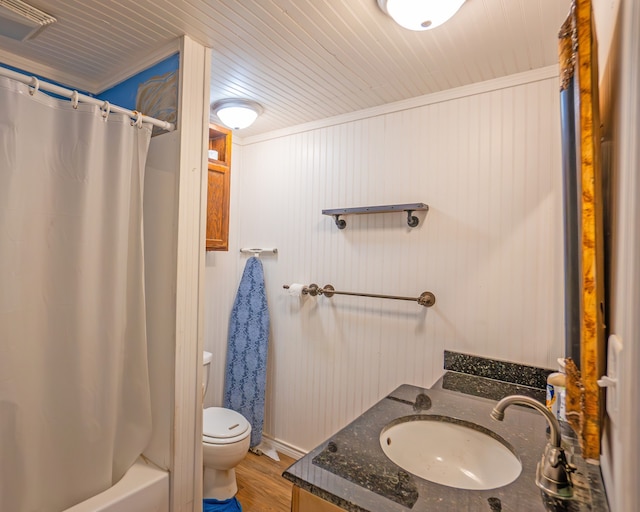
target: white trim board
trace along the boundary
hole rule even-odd
[[[189,511],[200,512],[202,508],[202,358],[204,332],[202,276],[204,268],[204,222],[203,187],[206,174],[205,157],[205,143],[208,124],[203,113],[208,111],[210,65],[211,59],[210,50],[184,35],[181,46],[179,116],[180,149],[177,218],[176,301],[176,324],[174,412],[171,490],[171,510],[175,512]]]
[[[54,68],[20,56],[0,48],[0,64],[16,68],[27,74],[31,74],[41,76],[69,88],[82,90],[95,95],[91,85],[79,77],[61,72]]]
[[[263,433],[263,439],[274,448],[277,452],[288,456],[296,460],[300,459],[309,453],[300,448],[276,439],[270,436]]]
[[[108,80],[101,82],[90,81],[78,76],[66,73],[49,66],[18,55],[0,48],[0,63],[20,69],[26,74],[38,75],[72,89],[81,90],[93,95],[97,95],[163,60],[180,51],[180,39],[174,39],[156,50],[146,55],[141,59],[127,66],[117,74],[110,76]]]
[[[640,471],[638,426],[640,421],[640,409],[637,398],[637,390],[640,385],[640,348],[638,342],[640,323],[636,309],[640,296],[639,275],[640,237],[638,233],[638,221],[640,186],[637,171],[640,161],[640,149],[637,143],[640,132],[640,72],[636,64],[640,56],[640,40],[637,36],[640,25],[640,6],[636,0],[625,0],[622,5],[622,45],[620,58],[621,72],[619,88],[620,116],[618,132],[620,139],[618,173],[620,177],[620,191],[619,217],[624,217],[620,232],[622,258],[624,262],[614,285],[618,291],[620,314],[616,315],[620,325],[611,325],[618,332],[624,328],[624,355],[621,374],[626,381],[620,391],[619,409],[620,413],[619,444],[625,451],[617,455],[622,459],[616,466],[620,468],[620,473],[614,476],[618,485],[613,488],[620,511],[638,510],[640,506],[640,488],[636,482]]]
[[[105,91],[147,69],[175,54],[180,51],[180,41],[175,39],[145,56],[142,60],[136,62],[128,66],[117,74],[112,76],[106,81],[101,83],[96,86],[98,95]]]
[[[249,145],[304,132],[375,117],[429,105],[453,100],[484,93],[558,77],[558,65],[552,65],[543,68],[476,83],[404,100],[354,112],[328,118],[245,138],[241,138],[234,135],[234,143],[243,146]]]

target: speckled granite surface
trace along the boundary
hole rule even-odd
[[[471,376],[466,374],[449,371],[432,387],[461,392],[474,396],[491,399],[497,401],[506,396],[516,394],[529,396],[545,404],[546,396],[546,390],[509,383],[498,382],[493,379]]]
[[[489,359],[457,352],[448,351],[444,350],[444,369],[450,371],[488,378],[506,383],[545,390],[546,388],[546,379],[554,370],[546,369],[504,361]]]
[[[348,511],[356,512],[445,511],[516,511],[520,512],[551,511],[577,512],[581,511],[608,512],[598,465],[589,465],[581,458],[572,431],[563,424],[563,442],[569,458],[578,468],[574,476],[575,500],[567,501],[550,499],[535,486],[535,470],[547,440],[545,419],[538,413],[528,408],[515,406],[507,409],[504,422],[495,422],[489,415],[498,398],[514,393],[539,395],[541,390],[511,383],[455,372],[447,372],[430,390],[407,385],[401,386],[332,437],[287,469],[283,476],[302,488]],[[389,460],[383,452],[379,440],[381,430],[391,422],[400,418],[419,414],[442,416],[476,424],[495,433],[519,456],[523,466],[520,476],[511,484],[492,490],[461,490],[430,482],[406,472]]]

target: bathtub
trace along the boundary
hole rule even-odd
[[[158,469],[150,464],[145,463],[142,459],[138,459],[122,478],[115,485],[103,492],[65,510],[65,512],[169,512],[169,476],[168,472]]]

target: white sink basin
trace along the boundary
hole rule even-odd
[[[413,419],[385,427],[380,436],[381,447],[388,458],[405,470],[426,480],[447,486],[462,489],[483,490],[501,487],[514,481],[521,474],[522,466],[516,455],[502,442],[489,434],[487,430],[474,424],[456,421],[440,416],[434,417],[422,416],[421,419]]]

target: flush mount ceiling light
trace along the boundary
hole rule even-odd
[[[19,0],[0,0],[0,35],[21,41],[27,40],[33,37],[43,28],[57,21],[54,17]]]
[[[220,120],[226,126],[233,129],[240,129],[248,127],[254,122],[258,115],[262,113],[263,109],[257,102],[245,99],[235,99],[231,98],[216,101],[211,106],[211,110]]]
[[[460,8],[465,0],[377,0],[380,9],[391,17],[397,23],[401,26],[410,30],[419,31],[431,29],[441,25],[451,18]]]

